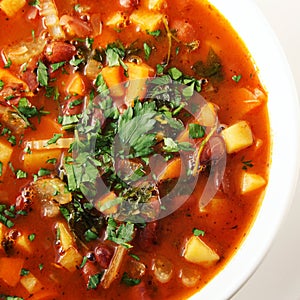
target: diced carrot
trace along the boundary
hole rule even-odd
[[[63,132],[62,126],[53,118],[54,117],[50,115],[48,116],[43,116],[38,124],[35,125],[39,127],[40,128],[44,128],[47,130],[33,130],[27,133],[28,140],[33,140],[48,139],[52,138],[54,133],[58,134]]]
[[[83,96],[85,93],[85,84],[82,78],[79,74],[80,73],[74,73],[74,74],[71,78],[68,85],[67,86],[67,93],[74,95],[78,95]]]
[[[129,85],[126,92],[126,96],[125,101],[128,106],[133,105],[136,98],[141,99],[145,96],[146,90],[146,85],[145,85],[147,78],[148,78],[154,75],[154,71],[151,67],[144,63],[139,64],[131,63],[127,63],[128,69],[128,77]]]
[[[27,172],[31,172],[36,173],[39,169],[43,168],[50,169],[50,170],[55,168],[55,164],[49,163],[46,162],[50,159],[56,159],[58,162],[62,154],[62,150],[60,149],[48,149],[46,150],[33,150],[29,153],[25,153],[23,156],[24,166],[24,170]]]
[[[121,97],[124,95],[124,88],[121,84],[124,80],[124,71],[123,67],[119,66],[116,66],[112,67],[104,67],[101,72],[102,76],[108,87],[112,96]]]
[[[159,174],[158,179],[160,181],[177,178],[180,176],[181,172],[181,165],[182,167],[181,159],[180,157],[176,157],[170,162],[168,164],[164,170]]]
[[[0,178],[5,174],[7,167],[8,164],[10,160],[12,155],[13,149],[6,141],[0,141],[0,161],[2,165],[2,171],[0,174]]]
[[[2,257],[0,259],[0,279],[2,279],[8,285],[13,287],[17,285],[20,280],[20,273],[24,263],[24,259],[20,258]]]

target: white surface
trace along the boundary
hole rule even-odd
[[[245,285],[231,300],[300,300],[300,181],[298,181],[298,187],[291,207],[288,214],[283,223],[269,252],[258,269]],[[289,62],[292,71],[299,95],[300,93],[300,0],[252,0],[255,1],[269,22],[278,38]]]

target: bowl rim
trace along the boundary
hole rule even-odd
[[[254,1],[248,0],[239,1],[233,0],[208,0],[212,5],[225,17],[236,31],[248,49],[258,69],[260,78],[269,95],[268,105],[270,121],[272,145],[271,153],[272,157],[269,182],[260,208],[252,227],[238,250],[221,271],[200,291],[189,299],[193,300],[229,299],[243,286],[256,270],[270,249],[273,241],[291,205],[296,189],[299,175],[300,163],[300,117],[299,103],[295,84],[291,70],[284,52],[277,37],[266,19]]]

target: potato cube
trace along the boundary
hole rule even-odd
[[[40,291],[42,288],[43,287],[39,280],[31,273],[28,273],[30,274],[21,277],[20,282],[27,291],[31,294],[33,294]]]
[[[23,234],[17,238],[16,245],[24,250],[29,253],[33,252],[31,251],[33,250],[31,245],[29,244],[31,243],[28,238],[28,237]]]
[[[4,175],[7,168],[7,166],[10,160],[12,155],[13,149],[9,144],[0,141],[0,159],[2,170],[0,173],[0,178]]]
[[[213,250],[198,237],[194,236],[193,236],[187,241],[184,252],[184,256],[186,260],[193,263],[198,264],[204,267],[209,267],[216,263],[220,258],[218,254]]]
[[[58,263],[69,271],[72,272],[76,271],[77,267],[78,265],[79,267],[82,261],[82,256],[74,247],[70,247],[64,254],[59,257]]]
[[[116,28],[122,28],[126,26],[126,21],[128,20],[128,16],[126,15],[122,12],[116,12],[107,20],[106,25],[115,29]]]
[[[148,4],[148,8],[151,10],[159,10],[166,1],[164,0],[149,0]]]
[[[21,9],[22,9],[25,4],[26,4],[26,0],[2,0],[0,3],[0,9],[4,11],[7,16],[12,17]]]
[[[132,13],[130,17],[130,21],[138,26],[143,30],[146,31],[152,31],[157,30],[162,20],[163,16],[162,14],[145,10],[137,10]]]
[[[56,228],[59,232],[58,236],[59,236],[60,243],[61,247],[64,251],[66,251],[71,247],[72,247],[74,243],[73,244],[73,239],[71,234],[67,228],[64,223],[60,222],[57,222],[56,227]]]
[[[266,182],[266,181],[262,176],[255,174],[244,172],[242,176],[241,183],[241,194],[245,194],[249,192],[253,191],[262,187],[265,186]]]
[[[237,152],[250,146],[254,143],[253,138],[252,132],[250,127],[246,121],[240,121],[224,129],[221,133],[224,139],[226,147],[227,153],[231,154],[232,153]]]

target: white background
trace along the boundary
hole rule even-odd
[[[300,180],[298,180],[298,184],[295,196],[287,216],[284,220],[273,244],[270,250],[260,266],[254,274],[245,285],[231,300],[300,300]],[[253,0],[261,10],[277,36],[285,53],[289,63],[299,95],[300,95],[300,0]]]

